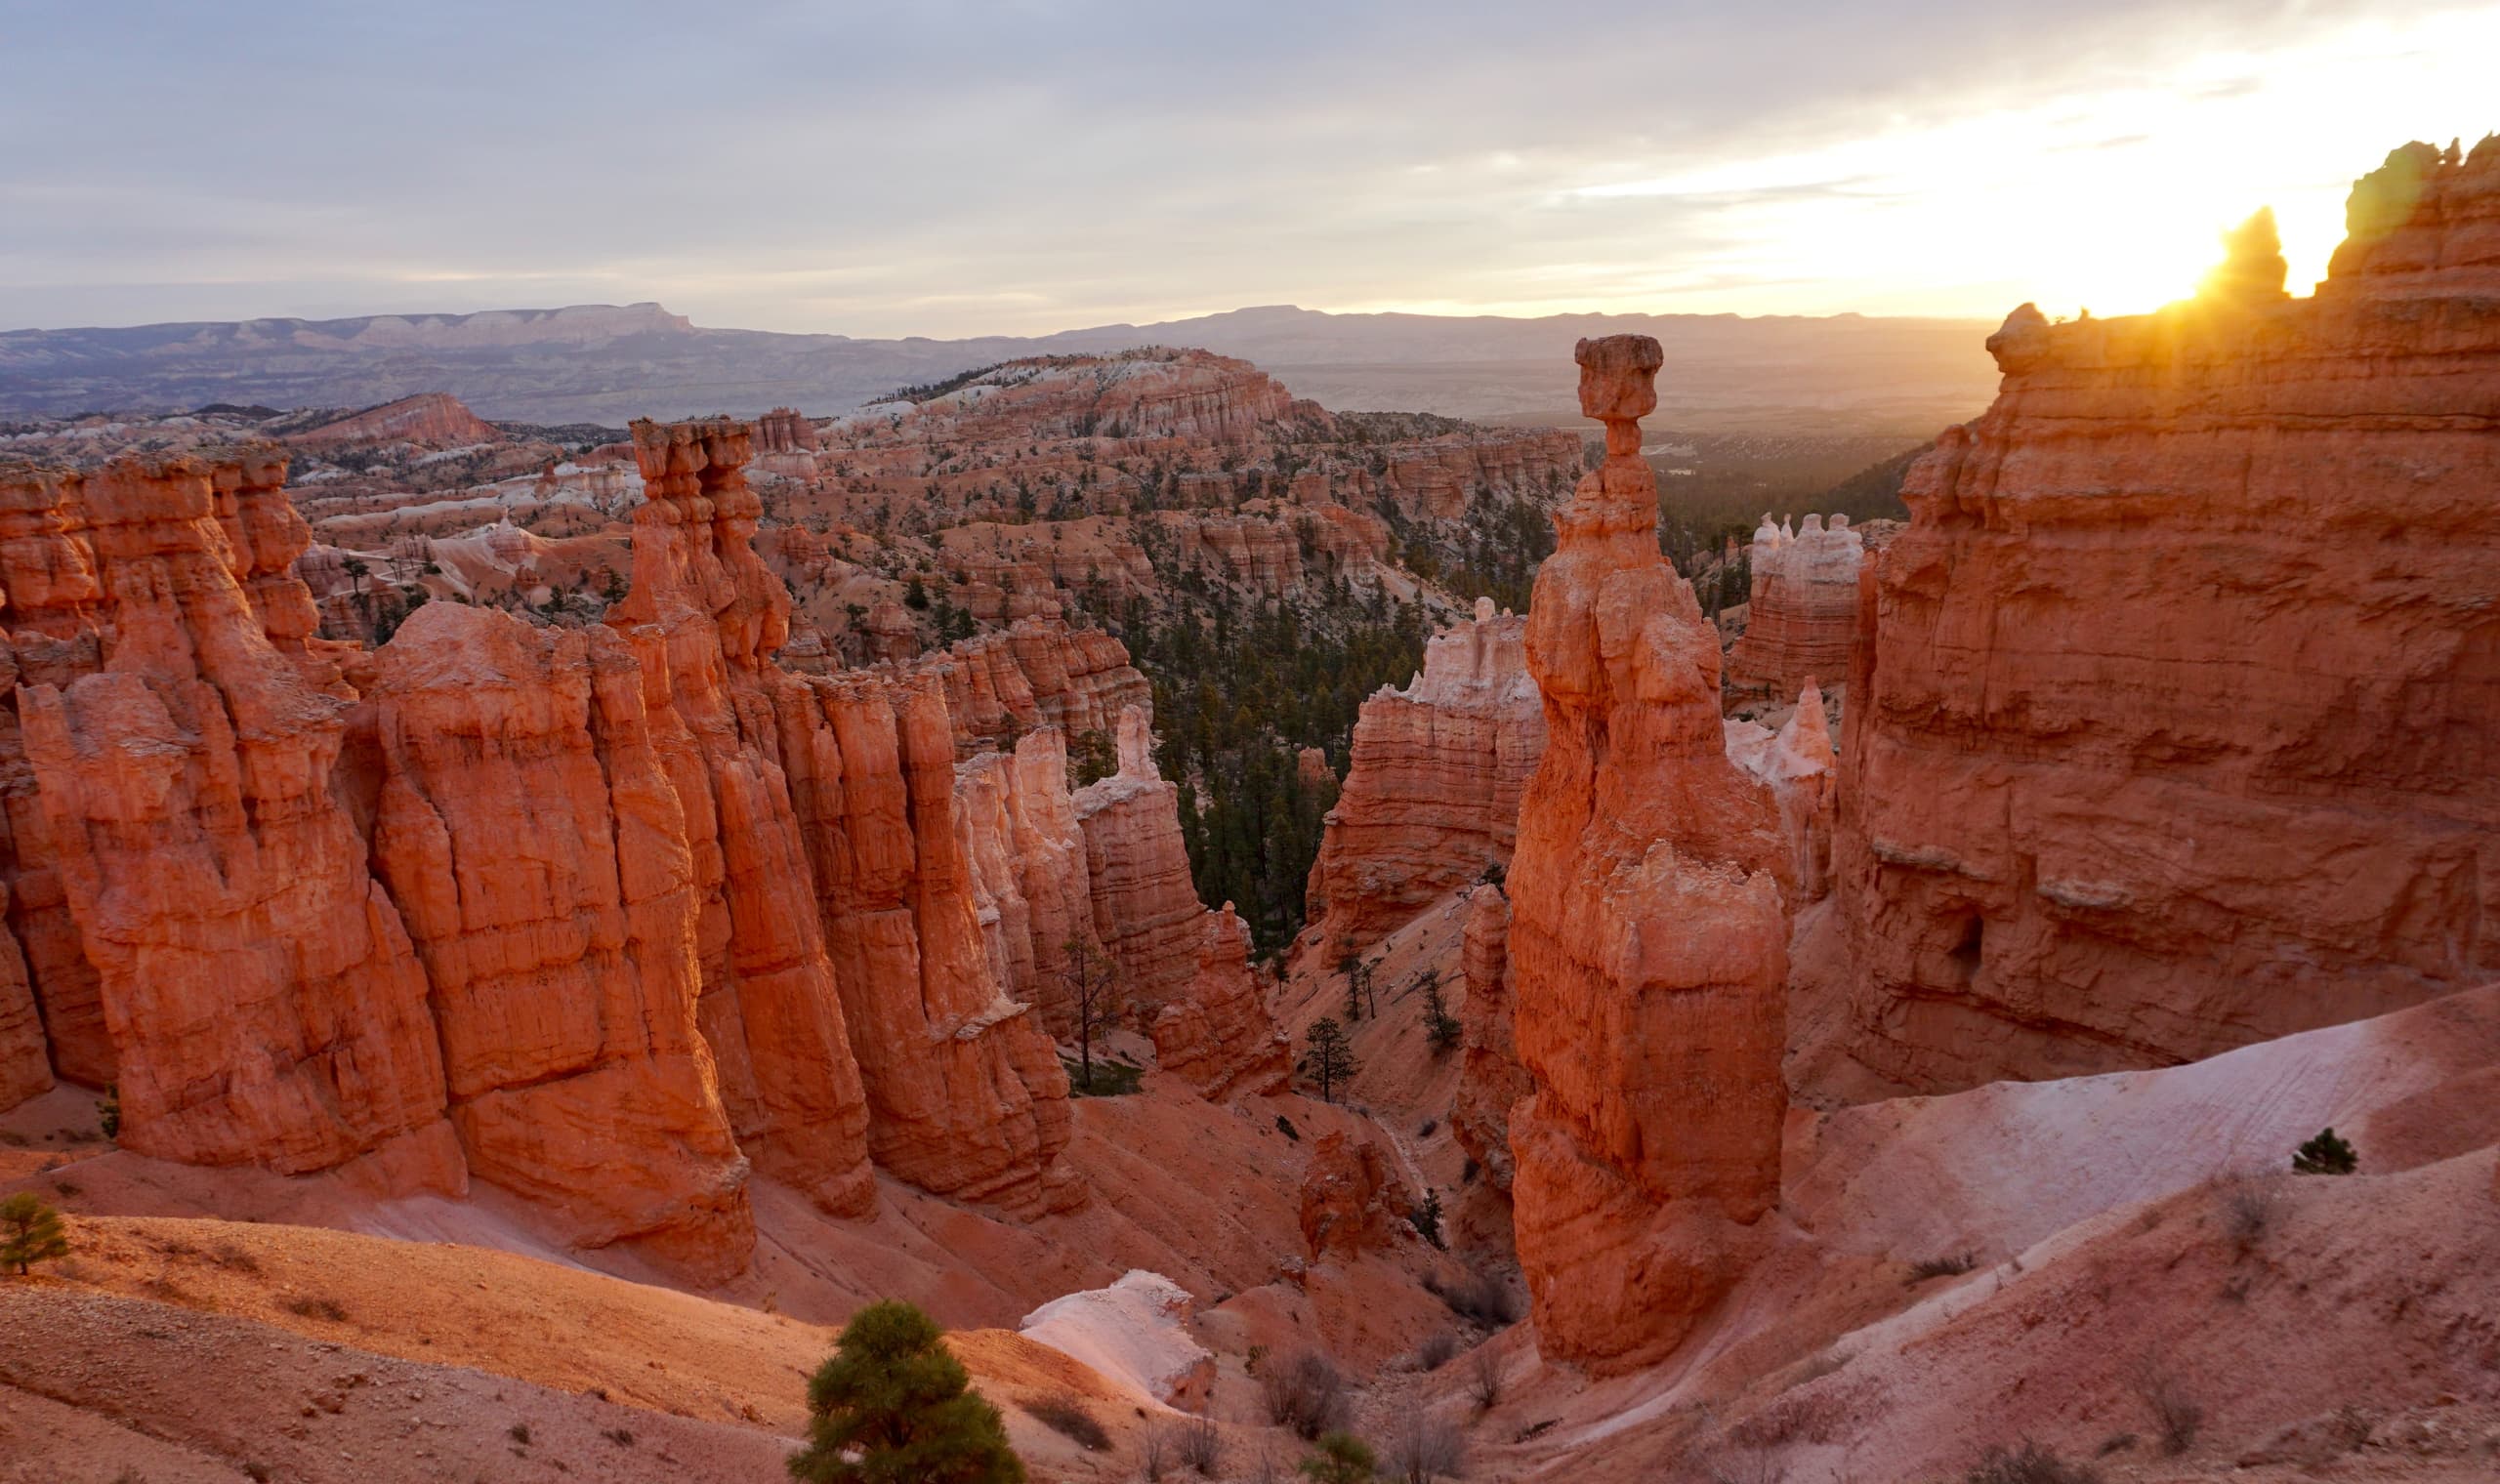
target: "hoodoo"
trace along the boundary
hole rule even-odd
[[[1515,842],[1521,792],[1544,748],[1546,720],[1523,656],[1526,620],[1495,611],[1491,598],[1479,598],[1473,616],[1428,641],[1421,673],[1404,690],[1384,687],[1363,703],[1353,735],[1351,767],[1312,872],[1307,894],[1312,939],[1328,955],[1362,950],[1438,899],[1509,861]]]
[[[1538,571],[1527,628],[1527,662],[1543,696],[1548,745],[1523,796],[1511,886],[1510,958],[1517,1051],[1533,1092],[1510,1112],[1516,1231],[1544,1354],[1612,1369],[1643,1364],[1672,1351],[1734,1278],[1755,1224],[1778,1200],[1789,856],[1771,793],[1729,761],[1720,714],[1720,647],[1691,592],[1657,549],[1655,477],[1641,457],[1639,419],[1654,408],[1660,347],[1647,337],[1618,336],[1579,343],[1581,410],[1605,423],[1607,455],[1558,514],[1559,549]]]
[[[2409,144],[2353,191],[2350,234],[2313,298],[2284,301],[2271,231],[2242,228],[2205,294],[2151,315],[2053,324],[2026,305],[1988,343],[2006,379],[1985,416],[1947,433],[1905,483],[1915,521],[1877,561],[1868,654],[1849,701],[1836,877],[1845,942],[1815,948],[1849,965],[1853,1056],[1886,1088],[1923,1092],[2199,1058],[2233,1046],[2384,1011],[2500,976],[2500,466],[2493,398],[2500,382],[2500,142],[2485,140],[2469,157]]]
[[[1813,676],[1845,680],[1857,639],[1857,588],[1865,542],[1843,515],[1807,514],[1797,531],[1773,524],[1767,513],[1748,549],[1751,581],[1746,629],[1729,652],[1727,685],[1729,700],[1791,697]]]

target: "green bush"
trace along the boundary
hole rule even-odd
[[[1353,1434],[1343,1431],[1331,1431],[1318,1440],[1318,1452],[1299,1464],[1299,1472],[1319,1484],[1366,1484],[1376,1476],[1377,1462],[1372,1450]]]
[[[787,1463],[792,1477],[810,1484],[1022,1484],[1025,1471],[1009,1445],[997,1409],[970,1390],[963,1366],[942,1347],[940,1330],[925,1313],[910,1303],[889,1300],[866,1306],[843,1329],[835,1353],[815,1373],[809,1384],[809,1443]]]
[[[30,1192],[20,1192],[0,1202],[0,1267],[13,1267],[18,1274],[24,1275],[32,1263],[65,1257],[70,1250],[59,1213]]]
[[[2337,1135],[2329,1126],[2315,1136],[2300,1145],[2292,1160],[2292,1168],[2296,1173],[2312,1175],[2348,1175],[2357,1171],[2357,1153],[2350,1142]]]

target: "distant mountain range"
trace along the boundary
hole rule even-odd
[[[373,405],[423,392],[448,392],[487,418],[555,424],[761,411],[785,404],[816,416],[853,408],[894,389],[1025,355],[1109,351],[1146,344],[1196,347],[1255,361],[1297,392],[1336,409],[1429,411],[1494,422],[1576,424],[1571,345],[1582,336],[1646,332],[1666,347],[1657,428],[1720,431],[1929,433],[1979,411],[1996,389],[1982,322],[1856,316],[1562,315],[1534,318],[1380,313],[1335,314],[1277,305],[1146,325],[1108,325],[1039,337],[879,340],[700,327],[653,303],[455,314],[384,315],[333,320],[278,319],[0,332],[0,416],[62,415],[93,410],[182,411],[217,402],[286,407]]]

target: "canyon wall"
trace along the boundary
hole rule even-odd
[[[1185,1080],[1204,1098],[1219,1101],[1237,1096],[1286,1092],[1293,1064],[1289,1042],[1273,1023],[1267,1007],[1268,978],[1249,967],[1250,932],[1228,901],[1221,911],[1202,914],[1194,973],[1182,997],[1163,1006],[1148,1026],[1159,1068]]]
[[[63,1006],[74,1060],[107,1064],[120,1087],[124,1144],[145,1153],[205,1165],[258,1163],[292,1174],[356,1163],[388,1188],[456,1190],[460,1161],[444,1112],[443,1067],[427,1008],[427,981],[396,910],[370,875],[366,845],[329,791],[349,731],[334,669],[302,668],[274,646],[244,584],[260,563],[234,548],[220,517],[220,465],[183,456],[121,460],[92,477],[41,476],[18,484],[18,508],[49,502],[34,535],[5,551],[11,608],[38,626],[14,702],[41,823],[17,839],[20,860],[48,859],[90,976],[36,981],[50,1020],[55,988],[95,1000]],[[282,459],[256,448],[223,472],[229,497],[283,526]],[[74,633],[71,654],[54,650],[47,620]],[[100,1021],[110,1058],[78,1044]]]
[[[1057,726],[1070,737],[1114,734],[1120,713],[1130,705],[1151,710],[1151,688],[1118,639],[1098,629],[1072,629],[1059,617],[1023,617],[1006,629],[958,641],[929,666],[941,672],[958,744],[965,753],[1012,748],[1020,736],[1041,726]]]
[[[1117,772],[1075,793],[1074,805],[1086,845],[1087,873],[1096,931],[1118,967],[1120,1003],[1142,1028],[1163,1008],[1182,996],[1195,969],[1204,907],[1197,896],[1179,825],[1177,786],[1160,778],[1153,757],[1149,718],[1134,705],[1122,711],[1117,726]]]
[[[1509,960],[1510,903],[1501,886],[1486,884],[1470,892],[1461,947],[1465,996],[1460,1013],[1462,1055],[1461,1075],[1448,1119],[1454,1137],[1495,1189],[1507,1196],[1512,1188],[1514,1168],[1510,1142],[1510,1109],[1533,1089],[1518,1056],[1513,1018],[1515,988]]]
[[[1020,737],[1013,754],[983,753],[957,764],[955,812],[975,880],[974,899],[985,945],[1001,984],[1013,998],[1033,1006],[1053,1035],[1070,1035],[1077,1025],[1070,974],[1071,943],[1097,953],[1086,848],[1067,783],[1067,756],[1062,732],[1047,726]]]
[[[1351,766],[1311,874],[1306,899],[1312,938],[1329,955],[1362,951],[1430,904],[1510,861],[1517,831],[1521,791],[1545,748],[1545,713],[1524,658],[1525,619],[1499,614],[1485,598],[1477,602],[1475,618],[1428,640],[1422,673],[1403,690],[1385,687],[1362,704],[1353,734]]]
[[[1094,911],[1058,731],[1045,727],[960,772],[944,683],[933,673],[801,675],[772,663],[789,631],[789,596],[755,556],[746,425],[717,421],[634,429],[646,500],[634,515],[634,583],[601,628],[556,631],[448,600],[423,606],[377,651],[311,639],[311,596],[292,572],[310,535],[283,496],[284,460],[273,448],[116,462],[94,474],[0,473],[0,600],[16,685],[0,715],[8,928],[0,942],[0,1098],[13,1103],[61,1077],[120,1088],[123,1145],[174,1161],[344,1173],[371,1194],[461,1193],[472,1175],[522,1195],[561,1239],[588,1249],[626,1242],[700,1282],[742,1271],[753,1240],[748,1173],[759,1168],[846,1216],[874,1207],[876,1167],[936,1192],[1031,1213],[1083,1198],[1056,1158],[1070,1131],[1064,1075],[1036,1013],[1021,997],[1048,982],[1040,948]],[[1013,897],[1024,953],[1011,954],[1001,897]],[[1203,971],[1194,937],[1179,972]]]
[[[1582,410],[1605,422],[1607,457],[1558,514],[1559,547],[1537,575],[1526,637],[1528,666],[1543,696],[1548,746],[1523,794],[1511,886],[1509,948],[1516,1048],[1533,1092],[1510,1110],[1515,1230],[1544,1355],[1611,1370],[1646,1364],[1673,1351],[1740,1272],[1760,1219],[1778,1200],[1789,859],[1770,792],[1728,760],[1720,715],[1720,651],[1715,634],[1656,545],[1656,480],[1640,456],[1639,418],[1654,408],[1658,344],[1642,336],[1580,342]]]
[[[1788,719],[1775,733],[1756,723],[1731,720],[1724,723],[1728,754],[1741,768],[1771,787],[1789,848],[1799,906],[1823,899],[1831,889],[1831,862],[1838,808],[1838,761],[1825,701],[1814,680],[1809,677]]]
[[[1120,715],[1117,731],[1118,771],[1075,793],[1073,808],[1084,842],[1084,885],[1090,898],[1093,933],[1113,966],[1113,1017],[1152,1037],[1159,1063],[1212,1099],[1280,1091],[1290,1075],[1290,1052],[1267,1010],[1266,977],[1250,967],[1248,930],[1228,901],[1219,912],[1207,910],[1196,895],[1180,828],[1177,786],[1158,776],[1147,713],[1130,705]]]
[[[1787,698],[1817,676],[1838,683],[1846,679],[1857,639],[1857,580],[1865,547],[1860,534],[1849,528],[1849,516],[1807,514],[1797,531],[1771,523],[1767,514],[1749,547],[1750,590],[1746,627],[1727,655],[1727,699]]]
[[[2145,316],[2053,324],[2024,305],[1988,343],[2005,375],[1999,399],[1912,469],[1904,492],[1915,518],[1876,563],[1866,598],[1872,637],[1849,700],[1836,870],[1842,941],[1824,945],[1850,982],[1851,1054],[1889,1087],[1920,1092],[2187,1060],[2301,1029],[2368,1015],[2500,975],[2500,142],[2486,140],[2466,158],[2412,144],[2354,189],[2349,237],[2312,300],[2285,300],[2280,256],[2257,242],[2203,296]]]

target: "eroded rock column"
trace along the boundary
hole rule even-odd
[[[1605,423],[1607,456],[1558,515],[1560,549],[1540,569],[1528,620],[1527,660],[1543,695],[1548,746],[1524,796],[1510,883],[1516,1046],[1534,1091],[1511,1112],[1516,1231],[1544,1354],[1612,1369],[1642,1364],[1673,1351],[1741,1269],[1755,1224],[1778,1198],[1788,853],[1770,794],[1728,761],[1719,713],[1719,646],[1690,591],[1657,552],[1654,477],[1640,457],[1639,418],[1654,407],[1659,346],[1645,336],[1580,342],[1582,411]]]

